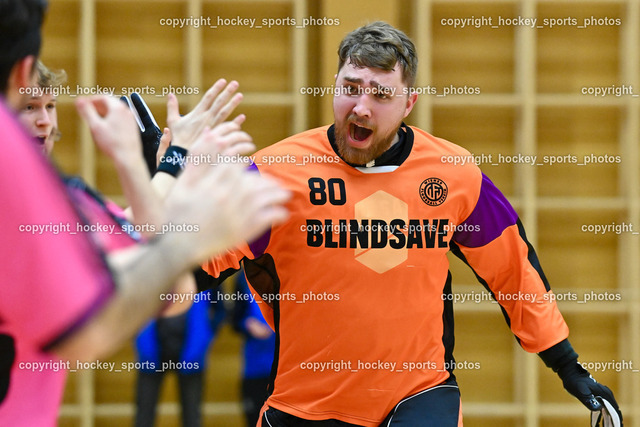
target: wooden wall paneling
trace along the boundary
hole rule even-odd
[[[523,164],[480,165],[518,210],[556,293],[621,292],[623,302],[558,302],[572,330],[572,339],[583,361],[630,361],[640,367],[640,235],[631,233],[596,235],[581,231],[584,224],[630,223],[640,232],[640,101],[638,97],[590,96],[580,93],[584,86],[632,85],[636,94],[640,93],[640,0],[559,1],[537,0],[431,0],[395,1],[283,0],[171,0],[134,2],[95,0],[58,0],[51,4],[50,22],[46,23],[43,59],[54,68],[66,68],[71,87],[149,85],[160,89],[168,84],[200,89],[199,96],[179,95],[182,111],[188,111],[217,77],[238,78],[246,98],[237,111],[249,115],[245,127],[262,147],[306,128],[314,111],[324,125],[333,122],[330,96],[312,98],[299,92],[315,76],[314,84],[333,87],[338,44],[345,34],[366,22],[381,19],[402,27],[415,41],[420,60],[417,87],[478,86],[481,94],[452,96],[422,95],[408,122],[465,147],[475,154],[588,155],[592,153],[622,156],[620,164],[534,166]],[[456,304],[457,360],[480,361],[483,369],[459,371],[466,425],[474,426],[572,426],[587,420],[585,409],[563,390],[556,376],[515,343],[494,303]],[[83,371],[71,375],[60,419],[61,426],[107,425],[131,419],[135,406],[125,398],[113,399],[105,382],[124,388],[132,382],[124,376],[115,378],[104,372]],[[60,96],[59,106],[63,136],[55,155],[63,169],[78,173],[113,199],[122,201],[108,162],[96,152],[87,130],[75,116],[72,97]],[[516,27],[455,29],[441,24],[442,17],[490,16],[550,18],[572,16],[580,20],[593,15],[621,18],[622,26],[536,28]],[[175,29],[158,24],[160,17],[272,17],[301,19],[311,14],[340,20],[339,24],[304,29],[283,25],[260,29],[241,27]],[[598,373],[597,377],[615,388],[629,426],[640,427],[640,373],[630,371]],[[209,395],[203,407],[208,421],[218,425],[234,425],[241,417],[234,390]],[[453,260],[454,292],[469,293],[482,291],[467,268]],[[178,409],[174,395],[168,394],[160,407],[164,425],[176,425]],[[228,366],[236,342],[228,337],[220,340],[220,366]],[[164,122],[166,97],[145,97],[159,123]],[[132,358],[130,346],[117,354],[113,360]],[[486,393],[489,376],[498,387],[494,393]],[[225,376],[212,380],[224,385],[234,380]],[[320,57],[308,57],[315,48]]]
[[[321,16],[339,20],[339,25],[331,26],[321,26],[320,31],[322,65],[321,86],[326,87],[333,87],[335,82],[334,76],[337,72],[338,57],[337,52],[341,40],[350,32],[366,23],[378,20],[383,20],[393,25],[398,25],[401,1],[395,0],[355,0],[347,2],[339,0],[323,0],[321,7]],[[334,96],[330,95],[322,98],[321,116],[324,124],[331,124],[334,120],[331,100]]]
[[[626,305],[626,316],[621,321],[619,327],[620,342],[618,348],[618,358],[636,364],[620,376],[619,392],[625,396],[627,423],[635,427],[640,427],[640,272],[640,190],[640,151],[638,147],[640,139],[640,69],[640,53],[638,48],[640,41],[640,1],[632,0],[623,5],[626,25],[622,28],[620,56],[621,68],[620,79],[623,84],[631,85],[634,89],[635,97],[627,97],[624,119],[621,124],[621,143],[620,152],[624,162],[620,166],[619,182],[620,192],[627,204],[625,220],[633,225],[634,234],[624,233],[620,237],[618,270],[619,274],[618,289],[624,293]]]

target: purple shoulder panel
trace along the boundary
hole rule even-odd
[[[261,236],[252,242],[249,243],[249,247],[255,259],[263,255],[269,243],[271,230],[269,229]],[[259,169],[255,163],[251,163],[247,168],[247,170],[253,171],[259,173]]]
[[[254,259],[258,258],[264,254],[270,240],[270,235],[271,231],[269,229],[260,237],[253,241],[254,242],[249,243],[249,247],[251,251],[254,256]]]
[[[506,228],[517,223],[518,215],[505,197],[497,188],[486,175],[483,174],[479,199],[471,215],[467,218],[459,229],[465,231],[456,231],[453,236],[453,241],[467,247],[473,248],[484,246],[501,235]]]

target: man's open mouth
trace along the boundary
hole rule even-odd
[[[373,132],[372,130],[354,123],[349,123],[349,132],[351,137],[354,141],[361,142],[367,139]]]
[[[37,136],[36,139],[40,145],[44,145],[46,140],[46,136]]]

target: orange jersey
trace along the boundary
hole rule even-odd
[[[243,257],[247,276],[262,304],[263,313],[277,333],[274,384],[266,404],[288,413],[309,420],[334,419],[365,426],[377,426],[401,399],[446,381],[453,370],[453,308],[447,251],[452,250],[469,264],[501,305],[512,330],[525,350],[535,353],[544,350],[568,337],[568,329],[551,297],[545,305],[513,297],[532,292],[540,301],[550,290],[513,208],[473,162],[457,165],[444,161],[447,156],[471,157],[467,150],[413,127],[404,127],[401,164],[366,168],[353,167],[338,157],[331,144],[332,128],[323,127],[292,136],[255,154],[256,169],[279,180],[294,195],[288,205],[290,216],[286,223],[273,227],[264,238],[242,249],[211,260],[203,268],[216,277],[229,268],[236,268]]]

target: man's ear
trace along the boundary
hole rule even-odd
[[[411,92],[408,97],[405,107],[405,111],[403,117],[404,118],[405,118],[409,115],[413,108],[418,98],[418,94],[415,92]]]
[[[32,86],[34,84],[33,79],[34,65],[36,58],[33,56],[27,56],[16,62],[12,68],[9,74],[7,83],[6,100],[9,106],[16,111],[22,109],[25,97],[23,93],[22,89]]]
[[[13,67],[9,75],[9,87],[11,87],[12,80],[13,78],[13,86],[17,89],[24,88],[32,86],[34,82],[32,80],[33,74],[35,61],[36,59],[32,54],[19,60]]]

